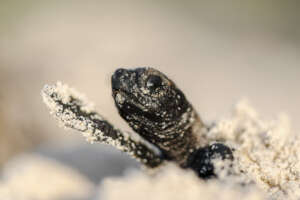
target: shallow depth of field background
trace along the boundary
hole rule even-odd
[[[80,171],[96,183],[104,176],[121,174],[129,166],[136,166],[135,162],[112,148],[102,146],[98,144],[88,145],[80,135],[72,131],[63,131],[49,114],[40,96],[40,91],[45,84],[51,84],[59,80],[66,83],[84,93],[96,104],[99,111],[114,124],[123,129],[130,130],[118,115],[113,103],[110,86],[110,75],[119,67],[130,67],[149,66],[157,68],[172,78],[185,93],[189,100],[199,112],[204,121],[208,123],[229,113],[231,106],[244,96],[268,119],[281,112],[287,113],[291,119],[293,129],[299,132],[300,124],[300,5],[299,1],[261,1],[257,0],[247,1],[137,1],[40,1],[34,0],[22,1],[0,0],[0,168],[12,158],[25,152],[35,152],[54,158]]]

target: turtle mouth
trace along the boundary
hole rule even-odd
[[[123,90],[119,89],[113,89],[112,91],[113,97],[118,107],[121,108],[126,104],[126,105],[130,105],[136,108],[141,111],[146,112],[149,110],[142,104],[138,101],[137,97],[134,96],[134,95],[127,92]]]
[[[139,83],[141,75],[145,72],[145,68],[139,68],[132,70],[131,70],[120,68],[115,71],[111,78],[112,94],[113,97],[115,101],[117,108],[121,111],[127,114],[133,114],[133,113],[141,115],[145,113],[149,112],[149,110],[143,100],[143,97],[141,96],[142,92],[139,87]]]
[[[145,106],[138,101],[138,98],[131,94],[124,91],[118,90],[113,90],[113,95],[115,102],[117,108],[118,108],[119,112],[123,118],[127,121],[132,117],[135,121],[145,125],[146,126],[155,122],[160,122],[164,120],[157,114],[157,113],[150,110]]]

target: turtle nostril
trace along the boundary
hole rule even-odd
[[[112,89],[117,90],[119,90],[121,86],[121,77],[124,76],[124,75],[127,70],[120,68],[121,69],[117,69],[113,75],[111,81],[112,85]]]

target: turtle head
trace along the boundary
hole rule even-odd
[[[174,122],[178,121],[190,106],[184,95],[168,77],[159,71],[152,68],[137,68],[135,69],[120,69],[116,70],[112,77],[112,85],[113,97],[120,114],[129,124],[133,129],[139,133],[144,132],[154,132],[157,128],[160,132]]]

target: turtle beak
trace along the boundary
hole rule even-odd
[[[111,81],[111,83],[113,91],[118,90],[120,90],[122,86],[122,81],[121,83],[122,76],[123,78],[126,74],[128,70],[120,68],[121,69],[117,69],[112,76]]]
[[[111,80],[112,88],[113,91],[123,91],[129,93],[131,93],[131,91],[135,84],[136,85],[137,85],[139,81],[139,79],[142,75],[145,72],[146,68],[143,68],[129,69],[120,68],[116,70],[112,76]]]

